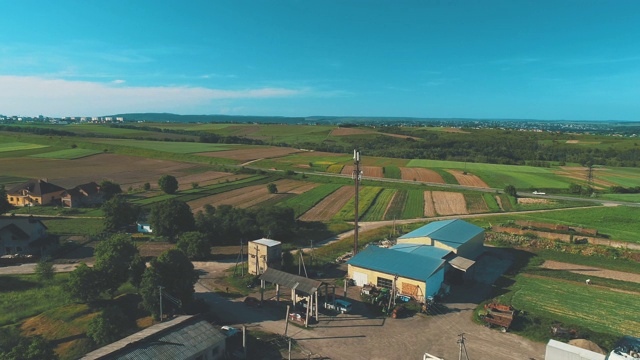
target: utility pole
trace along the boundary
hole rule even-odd
[[[460,333],[462,334],[459,334],[460,338],[460,340],[458,340],[458,344],[460,344],[459,349],[459,359],[457,360],[461,360],[462,358],[463,348],[464,350],[465,356],[467,360],[469,360],[468,354],[466,349],[465,342],[464,333]]]
[[[353,255],[355,256],[358,251],[358,233],[359,203],[359,185],[362,175],[360,168],[360,152],[356,149],[354,149],[354,157],[353,155],[354,163],[354,168],[352,176],[355,182],[355,217],[354,240],[354,246]]]
[[[163,286],[158,286],[159,290],[159,295],[160,313],[160,322],[162,322],[163,318],[163,302],[162,298],[163,298],[162,294]]]

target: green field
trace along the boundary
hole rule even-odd
[[[408,191],[404,189],[400,189],[395,192],[395,196],[392,200],[384,220],[390,220],[401,219],[405,205],[408,194]]]
[[[562,224],[577,227],[596,228],[600,234],[607,236],[612,240],[640,243],[640,239],[638,235],[640,232],[640,223],[636,220],[640,215],[640,208],[620,206],[616,207],[599,207],[579,208],[535,213],[521,214],[499,215],[481,218],[476,219],[479,226],[487,227],[491,224],[498,224],[505,223],[512,220],[527,220],[557,224]]]
[[[362,217],[373,203],[378,195],[383,189],[379,187],[365,186],[360,188],[358,208],[359,213],[359,217]],[[353,220],[355,216],[355,197],[352,197],[343,207],[332,219],[339,220],[345,220],[343,221]]]
[[[89,156],[101,153],[101,151],[94,150],[90,149],[73,148],[71,149],[67,149],[31,155],[31,157],[41,158],[58,159],[75,159]]]
[[[420,190],[408,190],[407,197],[402,215],[402,219],[419,218],[424,218],[424,191]]]
[[[384,189],[378,195],[373,203],[369,208],[364,215],[362,219],[364,221],[378,221],[383,220],[386,210],[388,206],[396,191],[395,189]]]
[[[339,184],[323,184],[306,192],[281,202],[277,205],[293,208],[296,217],[300,216],[309,210],[319,202],[342,186]]]
[[[587,287],[583,284],[547,278],[532,277],[522,274],[517,276],[515,285],[510,288],[510,293],[504,296],[505,300],[518,310],[547,317],[564,323],[573,324],[599,332],[623,335],[640,336],[640,328],[638,324],[637,316],[640,305],[640,299],[637,295],[617,292],[597,287]],[[510,302],[506,299],[510,298]]]
[[[43,145],[30,143],[16,142],[9,142],[5,143],[0,143],[0,152],[18,151],[23,150],[27,150],[43,148],[48,147],[47,145]]]
[[[397,179],[401,179],[401,174],[400,170],[398,166],[389,165],[384,167],[384,177],[386,178]]]

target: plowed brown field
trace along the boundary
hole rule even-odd
[[[244,149],[210,152],[198,153],[198,155],[230,159],[241,161],[246,161],[269,158],[279,157],[300,152],[300,150],[284,147],[266,147],[262,148],[258,148]]]
[[[462,171],[458,170],[447,170],[447,172],[451,173],[456,179],[460,185],[466,186],[486,188],[490,188],[487,184],[477,176],[469,173],[468,171],[466,175]]]
[[[299,220],[308,221],[325,221],[329,220],[350,200],[353,195],[353,187],[349,186],[343,186],[325,198],[308,211],[301,216]]]
[[[99,154],[72,160],[59,160],[30,158],[24,157],[19,160],[8,158],[0,158],[0,169],[11,169],[10,175],[28,178],[47,178],[50,182],[66,188],[70,188],[83,183],[94,181],[98,183],[104,179],[108,179],[121,185],[124,190],[133,184],[148,182],[155,184],[161,175],[168,174],[178,177],[188,175],[186,170],[200,165],[179,162],[113,154]]]
[[[437,216],[437,214],[433,201],[432,192],[430,191],[425,191],[424,194],[424,213],[425,217],[430,217]]]
[[[288,193],[300,193],[294,191],[303,191],[299,188],[306,188],[310,190],[309,183],[295,180],[280,180],[275,182],[276,186],[278,190],[278,194],[273,194],[269,193],[266,185],[256,185],[230,191],[195,200],[188,203],[194,213],[202,209],[207,203],[213,206],[226,205],[230,205],[241,208],[247,208],[253,206],[270,199],[283,196]]]
[[[401,174],[402,180],[413,180],[423,182],[441,183],[445,183],[444,179],[436,172],[432,170],[423,168],[414,168],[400,167]]]
[[[440,215],[446,215],[469,214],[468,210],[466,206],[466,202],[463,194],[454,192],[434,191],[432,193],[433,203],[435,207],[436,212]]]
[[[363,171],[363,176],[366,177],[375,177],[380,178],[384,177],[382,167],[376,166],[361,166],[361,170]],[[351,175],[352,174],[354,170],[354,166],[352,165],[345,165],[342,170],[341,174]]]

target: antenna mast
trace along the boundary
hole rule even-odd
[[[355,216],[354,241],[354,246],[353,255],[355,256],[358,251],[358,234],[359,228],[358,224],[359,216],[359,184],[361,180],[362,176],[362,172],[360,169],[360,152],[356,149],[354,149],[354,157],[353,155],[354,163],[354,168],[352,176],[355,182]]]

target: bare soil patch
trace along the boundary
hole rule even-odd
[[[456,179],[460,185],[466,186],[486,188],[490,187],[481,179],[479,177],[468,172],[467,172],[466,176],[463,171],[457,170],[447,170],[447,172],[451,173]]]
[[[384,177],[383,171],[382,167],[376,166],[361,166],[361,170],[363,171],[363,176],[368,177],[375,177],[380,178]],[[343,174],[349,175],[353,174],[354,169],[354,165],[345,165],[340,173]]]
[[[555,174],[572,179],[581,180],[587,180],[587,172],[586,168],[582,169],[576,168],[578,170],[568,171],[554,171],[554,175]],[[595,184],[594,188],[601,189],[613,186],[617,184],[594,176],[592,180],[592,184]]]
[[[310,189],[309,183],[301,181],[284,179],[275,182],[278,192],[277,194],[270,194],[265,184],[246,187],[207,197],[188,202],[188,204],[194,212],[202,209],[206,204],[210,204],[214,206],[225,205],[230,205],[241,208],[247,208],[253,206],[270,199],[278,197],[282,197],[288,193],[292,192],[297,194],[302,192],[293,192],[296,191],[303,191],[297,188],[303,188]]]
[[[542,267],[545,268],[557,270],[564,270],[584,275],[600,277],[637,283],[640,283],[640,274],[629,273],[625,272],[610,270],[594,267],[554,261],[548,260],[543,263]]]
[[[301,216],[299,220],[308,221],[328,221],[350,200],[353,195],[353,188],[350,186],[343,186],[325,198],[308,211]]]
[[[300,150],[284,147],[266,147],[262,148],[255,148],[230,150],[211,152],[198,153],[198,155],[229,159],[241,161],[243,162],[253,160],[271,158],[286,156],[287,155],[300,152]]]
[[[138,244],[138,249],[140,253],[140,256],[145,257],[157,257],[164,252],[175,247],[175,244],[167,242],[157,242],[144,242]]]
[[[501,198],[499,196],[495,196],[496,201],[498,205],[502,212],[503,210],[504,212],[504,207],[503,207]]]
[[[466,206],[466,202],[463,194],[461,193],[438,191],[433,191],[432,194],[433,201],[436,211],[440,215],[446,215],[469,214],[468,210]]]
[[[424,213],[425,217],[432,217],[437,216],[437,212],[436,212],[433,200],[432,192],[430,191],[425,191],[424,194]]]
[[[99,182],[105,178],[120,184],[125,189],[133,184],[140,184],[146,182],[155,183],[161,175],[170,174],[177,177],[189,175],[185,171],[200,165],[179,162],[113,154],[97,154],[97,155],[71,160],[65,160],[30,158],[22,158],[18,160],[11,158],[0,158],[0,169],[10,169],[11,175],[29,178],[46,178],[54,184],[67,188],[92,181]]]
[[[468,209],[469,213],[473,214],[480,213],[484,213],[489,211],[489,209],[487,204],[484,200],[484,198],[478,198],[473,201],[471,201],[468,205]]]
[[[440,183],[445,183],[444,179],[436,172],[432,170],[423,168],[416,168],[400,167],[401,175],[402,180],[411,180],[423,182]]]
[[[550,202],[548,199],[534,198],[517,198],[517,202],[520,204],[546,204]]]

